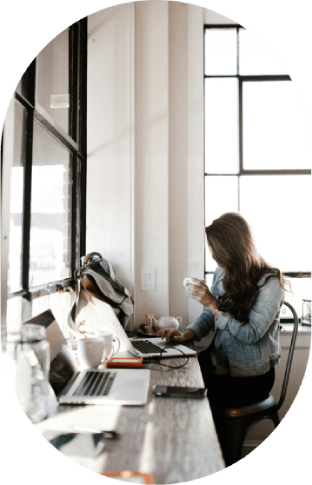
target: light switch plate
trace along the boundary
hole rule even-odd
[[[142,269],[141,272],[141,291],[156,291],[156,270],[154,269]]]

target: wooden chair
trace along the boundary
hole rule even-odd
[[[295,310],[288,302],[283,302],[291,311],[294,317],[294,327],[292,335],[282,389],[279,401],[277,402],[271,393],[262,401],[242,407],[231,408],[227,407],[219,410],[221,414],[223,423],[224,435],[222,438],[222,443],[223,453],[226,465],[229,466],[240,459],[245,438],[249,430],[260,421],[264,419],[269,419],[273,421],[276,428],[280,422],[278,412],[284,401],[286,394],[290,373],[297,335],[299,321]]]

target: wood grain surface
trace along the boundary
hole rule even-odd
[[[75,461],[99,473],[129,470],[153,474],[156,484],[167,484],[184,482],[204,477],[223,469],[224,464],[209,405],[208,399],[193,399],[152,396],[152,390],[158,384],[177,386],[204,387],[197,357],[190,357],[188,364],[180,369],[169,369],[156,364],[145,364],[145,368],[152,369],[148,404],[144,406],[101,406],[97,405],[77,406],[60,406],[58,414],[35,425],[42,433],[46,430],[72,431],[72,426],[77,425],[116,430],[121,434],[119,439],[108,441],[103,453],[93,460],[82,457],[72,457]],[[161,362],[174,367],[186,362],[184,358],[163,359]]]

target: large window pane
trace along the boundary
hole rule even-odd
[[[303,317],[302,316],[302,299],[311,299],[312,290],[311,283],[311,278],[286,278],[290,281],[291,287],[291,293],[289,292],[286,293],[286,300],[293,306],[296,311],[299,318]],[[284,305],[282,308],[281,315],[282,318],[292,318],[292,314],[289,308]]]
[[[28,78],[29,68],[28,68],[23,75],[18,84],[16,87],[16,92],[18,93],[27,99],[28,99],[28,91],[27,87],[29,80],[28,82]]]
[[[239,34],[239,73],[242,75],[263,75],[288,74],[285,69],[271,51],[260,41],[252,34],[248,30],[240,29]]]
[[[36,93],[38,102],[53,118],[64,131],[68,132],[69,128],[69,114],[70,102],[69,79],[69,31],[65,30],[46,46],[40,53],[37,59],[37,88]]]
[[[12,332],[17,331],[20,329],[22,322],[22,305],[23,305],[21,296],[17,296],[7,300],[7,315],[6,317],[7,331]]]
[[[32,175],[31,222],[30,257],[30,287],[65,278],[70,276],[70,212],[71,206],[70,202],[71,190],[70,163],[70,152],[60,144],[37,123],[35,123],[34,132],[33,164]]]
[[[10,234],[9,257],[8,280],[8,291],[9,293],[18,291],[22,289],[22,254],[23,218],[24,186],[25,164],[26,132],[26,124],[27,114],[25,109],[16,100],[15,105],[14,141],[14,148],[13,165],[11,171],[10,210]]]
[[[233,75],[237,74],[237,38],[236,29],[205,29],[205,75]]]
[[[291,81],[271,81],[269,82],[244,82],[243,87],[243,163],[244,169],[303,169],[310,168],[309,139],[307,125],[304,112]]]
[[[208,173],[238,173],[238,87],[236,79],[206,79],[205,84],[205,171]]]
[[[205,176],[205,226],[210,225],[213,221],[224,213],[229,212],[238,212],[238,176]],[[206,271],[214,271],[216,264],[212,258],[209,250],[206,244]]]
[[[272,265],[280,268],[283,272],[300,271],[311,271],[310,257],[311,253],[311,229],[310,225],[311,211],[311,177],[302,175],[292,176],[285,175],[281,176],[272,176],[242,176],[240,184],[240,211],[253,228],[258,250],[263,257]]]

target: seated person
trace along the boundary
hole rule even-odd
[[[216,426],[218,432],[218,406],[237,406],[259,401],[265,398],[273,387],[275,375],[274,366],[279,363],[281,356],[279,340],[279,316],[287,282],[279,270],[266,263],[256,250],[250,227],[243,217],[237,213],[225,213],[205,229],[209,249],[218,266],[214,274],[211,289],[201,280],[192,278],[197,284],[189,283],[186,289],[187,296],[196,300],[204,306],[202,314],[181,333],[178,329],[163,329],[158,332],[159,337],[183,343],[193,340],[199,340],[214,330],[215,334],[212,345],[199,355],[199,361]]]

